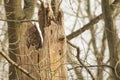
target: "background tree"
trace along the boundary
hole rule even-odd
[[[5,7],[7,19],[3,18],[5,13],[0,13],[0,18],[2,29],[0,26],[0,55],[1,53],[0,62],[1,66],[0,71],[0,78],[3,79],[8,79],[4,77],[10,75],[9,78],[28,80],[32,79],[33,80],[50,80],[48,79],[57,80],[96,80],[120,80],[119,68],[120,64],[119,58],[120,60],[119,49],[119,31],[120,31],[119,27],[120,23],[119,22],[120,10],[119,6],[120,4],[120,0],[94,0],[96,1],[90,0],[31,0],[18,0],[20,1],[12,0],[5,0]],[[8,21],[8,28],[9,50],[10,56],[7,55],[8,50],[6,46],[7,42],[7,34],[5,25]],[[3,75],[1,73],[4,73],[8,71],[8,63],[4,60],[6,59],[11,64],[10,71],[8,75],[6,75],[7,73]],[[0,10],[4,6],[1,2]],[[64,14],[64,20],[62,19]],[[65,28],[65,33],[63,28],[63,27]],[[65,58],[67,54],[67,60]],[[65,68],[67,64],[67,69]],[[66,36],[65,34],[66,31]],[[67,42],[67,47],[66,45]],[[68,71],[68,76],[67,74]]]

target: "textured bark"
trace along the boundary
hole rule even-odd
[[[9,55],[12,60],[16,62],[17,60],[16,55],[20,53],[19,50],[18,45],[19,39],[17,33],[17,27],[20,27],[19,23],[12,22],[8,22],[8,31],[9,45]],[[8,0],[5,0],[5,5],[7,5],[5,7],[7,15],[6,13],[7,17],[7,19],[14,20],[12,19],[16,20],[14,19],[19,19],[23,16],[19,15],[21,14],[20,11],[21,13],[20,7],[22,7],[18,5],[21,3],[21,0],[17,1],[19,0],[15,1],[17,0],[11,0],[8,2],[6,2]],[[9,77],[10,80],[15,79],[17,79],[16,70],[14,66],[12,65],[10,65],[9,72],[10,76]]]
[[[40,55],[40,70],[41,80],[67,80],[67,76],[66,72],[67,73],[65,65],[66,51],[66,42],[65,35],[64,31],[63,26],[57,24],[53,22],[51,22],[51,25],[45,28],[45,34],[44,38],[43,47],[41,50]]]
[[[26,45],[26,37],[29,37],[33,40],[35,36],[39,36],[37,39],[40,40],[41,39],[38,39],[40,36],[39,35],[37,31],[37,35],[34,36],[34,32],[36,32],[35,26],[30,22],[31,23],[29,26],[29,22],[21,22],[23,23],[17,22],[8,22],[8,28],[9,46],[9,52],[10,58],[21,66],[26,70],[32,75],[36,77],[39,80],[51,80],[49,79],[56,80],[66,80],[67,78],[67,71],[65,65],[65,60],[66,44],[66,40],[63,25],[63,15],[62,11],[59,11],[58,15],[55,20],[52,11],[51,4],[47,4],[48,7],[46,9],[43,5],[42,11],[42,17],[39,16],[39,20],[43,20],[44,21],[40,23],[40,27],[43,24],[42,28],[44,33],[43,38],[44,39],[43,43],[43,47],[40,49],[36,50],[36,48],[34,45],[34,41],[29,43],[28,48]],[[7,19],[12,20],[18,20],[27,19],[31,19],[34,12],[34,5],[36,0],[24,0],[25,5],[24,6],[22,10],[21,0],[5,0],[5,6],[7,15]],[[12,65],[10,65],[10,75],[9,79],[11,80],[15,79],[20,80],[30,80],[30,78],[25,75],[20,71],[19,71]],[[33,27],[31,30],[31,26]],[[44,7],[45,10],[43,10]],[[33,35],[33,38],[31,38],[32,37]],[[45,15],[44,13],[45,11]]]
[[[31,23],[28,23],[27,26],[28,27],[27,30],[22,37],[19,43],[20,54],[17,56],[17,61],[18,59],[17,63],[29,72],[29,74],[33,75],[34,76],[39,80],[40,80],[39,69],[38,65],[39,61],[39,48],[38,50],[39,46],[39,43],[41,43],[41,39],[39,34],[36,28],[34,27],[36,26]],[[18,72],[18,76],[20,80],[31,80],[31,79],[21,72]]]
[[[41,80],[67,80],[67,70],[65,66],[66,58],[66,40],[64,31],[63,20],[63,12],[61,11],[60,10],[57,17],[54,17],[54,14],[51,12],[55,12],[50,10],[52,10],[51,5],[48,5],[46,8],[43,3],[42,5],[41,3],[41,8],[40,6],[38,17],[39,15],[39,23],[43,38],[43,46],[40,52],[39,56],[40,56],[39,60],[39,64],[40,70]],[[50,4],[49,2],[48,4]]]
[[[19,31],[20,36],[20,40],[19,45],[20,53],[17,57],[17,61],[18,59],[17,63],[19,64],[25,69],[32,75],[34,76],[39,80],[40,80],[39,70],[38,65],[39,56],[38,52],[39,53],[38,49],[41,47],[39,43],[41,43],[41,38],[37,29],[36,30],[36,25],[31,22],[25,22],[20,26],[22,27],[18,29]],[[24,19],[30,19],[32,18],[34,13],[35,5],[36,0],[24,0],[24,2],[25,4],[23,9]],[[18,76],[20,80],[30,80],[30,78],[26,76],[26,75],[19,71],[17,76]]]
[[[52,8],[54,12],[55,17],[57,17],[59,12],[60,7],[62,0],[52,0],[51,4],[52,2]]]
[[[114,69],[115,70],[111,70],[112,77],[111,75],[110,78],[112,80],[119,80],[118,75],[120,75],[119,73],[120,69],[119,71],[120,67],[118,65],[117,68],[117,72],[115,67],[119,59],[118,58],[118,54],[120,54],[119,50],[119,46],[118,37],[116,32],[116,28],[113,23],[112,16],[112,12],[111,14],[112,11],[109,5],[109,0],[102,0],[102,6],[103,16],[105,23],[105,29],[107,37],[108,44],[110,56],[110,64]]]
[[[23,52],[29,53],[27,49],[26,51],[26,48],[23,48],[27,46],[26,45],[24,39],[25,39],[24,36],[25,32],[27,28],[27,23],[14,22],[10,22],[8,21],[8,30],[9,46],[9,55],[12,60],[21,65],[22,64],[23,64],[22,67],[24,64],[25,63],[30,63],[30,61],[27,62],[27,60],[25,56],[19,56],[23,54],[25,53]],[[6,15],[8,20],[16,20],[28,19],[32,18],[32,16],[34,12],[34,6],[33,6],[35,2],[35,0],[24,0],[26,4],[24,7],[24,11],[22,8],[21,0],[4,0],[5,5]],[[23,73],[19,71],[12,65],[10,65],[9,70],[9,76],[10,74],[9,78],[10,80],[17,79],[17,80],[19,79],[21,80],[23,78],[23,80],[27,80],[28,79],[24,78],[24,76],[22,76]],[[24,67],[26,69],[28,69],[29,65],[26,66],[28,67]],[[34,56],[36,56],[35,54]],[[29,78],[28,80],[30,80]],[[24,44],[21,44],[22,43]],[[30,72],[30,69],[29,70]]]

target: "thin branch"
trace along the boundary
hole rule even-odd
[[[67,40],[68,44],[69,44],[73,47],[76,48],[77,52],[77,57],[76,55],[78,62],[79,60],[79,62],[86,70],[90,75],[92,79],[92,80],[96,80],[95,79],[91,72],[87,67],[80,59],[79,57],[80,53],[80,48],[77,46],[73,44],[68,41]]]
[[[19,22],[17,23],[22,22],[29,22],[33,21],[34,22],[38,22],[38,20],[33,20],[29,19],[23,20],[14,20],[4,19],[0,19],[0,21],[13,22],[17,22],[15,23]]]
[[[105,31],[104,29],[102,41],[101,49],[100,53],[103,55],[104,55],[106,47],[106,36]]]
[[[114,70],[114,68],[112,66],[108,65],[91,65],[89,66],[85,66],[88,67],[106,67],[111,69]],[[80,68],[81,67],[82,68],[84,66],[75,66],[77,67],[69,68],[68,71],[76,68]]]
[[[102,20],[102,14],[100,14],[100,15],[93,19],[87,24],[85,25],[81,28],[74,32],[73,32],[67,36],[67,39],[70,40],[74,38],[75,37],[76,37],[85,31],[92,27],[92,25],[96,24],[101,18]]]
[[[35,77],[30,74],[29,73],[29,72],[20,66],[15,62],[11,59],[10,59],[8,55],[5,55],[7,54],[2,51],[0,51],[0,53],[7,61],[18,69],[22,72],[33,80],[37,80]]]
[[[73,38],[78,36],[79,35],[90,28],[95,24],[101,19],[102,19],[103,15],[104,14],[100,14],[100,15],[91,20],[88,24],[85,25],[81,28],[76,31],[71,33],[72,34],[67,35],[67,39],[69,40],[73,39]],[[113,5],[118,5],[120,2],[120,0],[116,0],[110,5],[113,10],[112,10],[113,12],[116,8],[113,7]]]

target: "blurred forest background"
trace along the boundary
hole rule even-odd
[[[0,0],[0,80],[120,80],[120,0]],[[26,43],[26,34],[28,38],[35,30],[36,34],[41,34],[36,37],[33,37],[37,35],[34,35],[31,37],[32,39],[37,38],[38,42],[34,43],[35,42],[31,40]],[[60,34],[62,34],[62,38],[60,35],[60,42],[56,40],[55,36]],[[41,26],[49,26],[50,28],[43,29]],[[47,2],[47,8],[41,5],[45,4]],[[55,59],[58,64],[53,64]],[[50,36],[52,33],[57,35]],[[62,28],[57,28],[57,30],[55,26]],[[64,19],[62,18],[64,14]],[[64,40],[64,35],[66,36]],[[49,47],[47,47],[49,43]],[[42,54],[47,53],[49,54]],[[39,48],[39,50],[36,49]],[[59,53],[59,55],[56,54]],[[35,28],[30,28],[33,27]],[[64,33],[65,30],[65,35]]]

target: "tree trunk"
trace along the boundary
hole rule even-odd
[[[65,36],[63,31],[64,31],[62,26],[58,25],[53,22],[52,21],[51,25],[45,28],[45,33],[43,45],[43,49],[42,47],[40,54],[39,52],[40,56],[40,63],[39,61],[40,68],[41,80],[67,80],[67,76],[66,71],[67,73],[66,69],[65,64],[66,53],[65,55],[66,49],[66,41]],[[64,36],[62,40],[61,37],[61,36]]]
[[[37,27],[30,22],[16,22],[17,20],[31,19],[33,15],[34,11],[34,5],[36,0],[24,0],[24,6],[22,9],[21,0],[5,0],[5,5],[8,5],[6,6],[5,7],[6,11],[7,19],[12,20],[16,20],[16,21],[10,22],[8,22],[8,28],[9,46],[9,52],[10,58],[14,61],[20,66],[21,66],[31,74],[37,78],[37,80],[66,80],[67,78],[67,70],[65,66],[65,60],[66,44],[66,40],[63,25],[63,15],[60,10],[57,17],[55,18],[57,19],[53,18],[54,13],[53,15],[51,12],[46,15],[46,13],[43,17],[43,23],[40,23],[40,27],[41,26],[42,26],[41,24],[46,25],[42,28],[44,33],[43,38],[43,44],[41,49],[36,50],[36,46],[35,48],[34,43],[31,43],[31,40],[30,41],[30,46],[26,45],[26,33],[27,34],[29,35],[32,34],[32,32],[29,31],[31,26],[33,30],[33,32],[34,34],[34,28]],[[20,71],[16,70],[13,65],[10,65],[10,71],[9,73],[10,75],[9,79],[11,80],[15,79],[24,80],[30,80],[30,78],[25,75]],[[29,39],[34,39],[34,35],[31,35],[32,36],[27,36]],[[50,6],[44,11],[48,11],[50,8],[51,4],[49,2],[48,6]],[[47,22],[46,24],[46,20],[47,18]],[[45,12],[43,11],[42,11],[43,13]],[[39,18],[42,19],[42,17]],[[27,33],[28,31],[30,33]],[[39,35],[38,32],[37,35]],[[38,36],[37,40],[39,38]],[[50,12],[52,9],[51,7],[51,9]],[[31,23],[30,25],[28,24]],[[45,24],[44,22],[45,20]]]
[[[54,15],[54,11],[55,10],[51,11],[52,10],[51,3],[50,4],[49,2],[47,7],[44,7],[44,5],[42,2],[39,12],[39,21],[40,29],[42,30],[43,42],[43,46],[39,54],[40,58],[39,57],[40,61],[39,64],[40,70],[41,80],[67,80],[67,70],[65,66],[66,58],[66,40],[64,31],[63,22],[63,12],[59,10],[57,11],[59,11],[57,15],[59,16],[54,16],[55,14]]]
[[[19,40],[17,33],[17,27],[20,27],[20,23],[10,22],[8,22],[8,31],[9,45],[9,54],[10,58],[16,62],[17,62],[17,60],[16,55],[20,53],[19,50],[18,46],[19,47],[18,45],[19,43],[18,44]],[[5,0],[5,4],[6,6],[5,7],[6,11],[7,19],[13,20],[22,18],[21,14],[20,16],[21,12],[20,8],[21,6],[20,7],[21,0],[10,0],[8,3],[7,0]],[[17,79],[17,76],[15,67],[12,65],[10,65],[9,70],[9,76],[10,74],[9,78],[10,80]]]
[[[22,4],[21,6],[22,0],[4,0],[6,13],[6,16],[8,20],[16,20],[16,21],[7,22],[8,24],[8,30],[9,46],[9,55],[12,60],[21,65],[21,64],[25,64],[23,63],[21,63],[20,58],[21,60],[20,55],[22,51],[23,50],[20,50],[21,41],[23,41],[24,39],[24,34],[27,28],[28,27],[24,25],[28,23],[22,22],[24,23],[19,22],[15,22],[18,20],[28,19],[32,18],[32,16],[34,12],[34,4],[35,0],[24,0],[25,5],[26,4],[22,10]],[[22,79],[20,78],[21,74],[20,76],[21,71],[20,73],[13,65],[10,65],[9,68],[9,76],[10,74],[9,78],[10,80],[17,79]],[[25,41],[24,42],[24,47],[26,46]],[[27,61],[23,61],[21,62],[25,62]]]
[[[109,4],[109,0],[102,0],[102,6],[103,16],[105,23],[105,29],[107,37],[108,44],[110,56],[110,64],[114,69],[115,70],[111,70],[111,72],[112,76],[110,76],[110,80],[119,80],[119,77],[118,77],[120,74],[119,75],[120,69],[119,71],[120,68],[118,64],[117,67],[115,67],[119,60],[118,58],[118,54],[120,54],[119,50],[119,46],[118,37],[116,31],[116,29],[113,23],[112,16],[112,10],[110,8]]]

